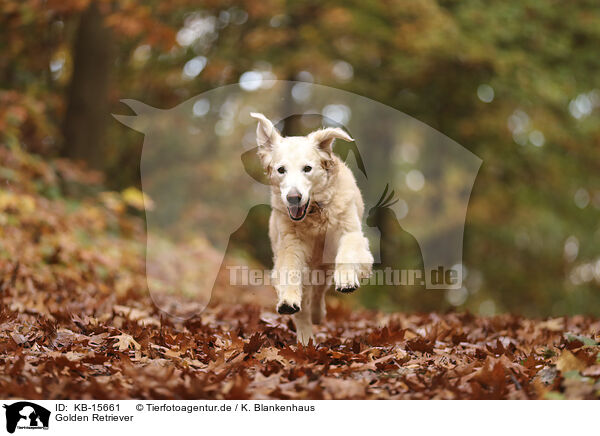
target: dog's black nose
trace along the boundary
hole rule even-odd
[[[301,201],[302,197],[302,196],[299,191],[293,188],[289,192],[286,197],[287,200],[290,205],[299,205]]]

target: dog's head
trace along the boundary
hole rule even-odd
[[[287,209],[291,220],[300,221],[305,217],[312,198],[326,187],[328,179],[327,171],[331,168],[333,161],[333,154],[332,150],[333,142],[337,138],[349,141],[354,141],[342,128],[327,128],[315,131],[306,136],[283,137],[263,114],[255,113],[250,115],[258,120],[257,134],[258,154],[270,182],[280,193],[281,200]]]

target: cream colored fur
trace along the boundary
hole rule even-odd
[[[273,281],[278,297],[277,309],[281,313],[289,313],[298,309],[293,315],[298,341],[306,345],[313,336],[313,325],[321,322],[325,316],[325,293],[332,284],[341,292],[351,292],[360,286],[360,280],[370,275],[373,261],[367,240],[363,234],[361,225],[364,207],[362,197],[351,170],[332,151],[333,142],[336,138],[352,141],[351,137],[340,128],[329,128],[316,131],[304,137],[282,137],[265,115],[253,113],[253,117],[258,119],[257,135],[258,153],[270,181],[272,211],[269,223],[269,235],[274,255]],[[295,191],[302,195],[302,204],[306,206],[306,214],[302,220],[294,221],[288,211],[290,205],[287,196]],[[300,280],[315,278],[315,274],[328,278],[325,284],[315,284],[314,280]],[[281,167],[286,172],[280,173]]]

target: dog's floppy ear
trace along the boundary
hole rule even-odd
[[[332,152],[332,146],[335,139],[339,138],[350,142],[355,141],[343,129],[335,127],[337,128],[327,128],[315,131],[309,134],[309,138],[315,142],[320,150],[325,152],[330,155]]]
[[[249,114],[254,118],[258,120],[257,133],[257,144],[259,147],[264,147],[271,148],[281,137],[281,136],[270,120],[268,120],[263,114],[254,112]]]

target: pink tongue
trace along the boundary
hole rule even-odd
[[[291,206],[290,205],[289,210],[293,218],[299,218],[302,216],[303,208],[304,207],[295,206]]]

